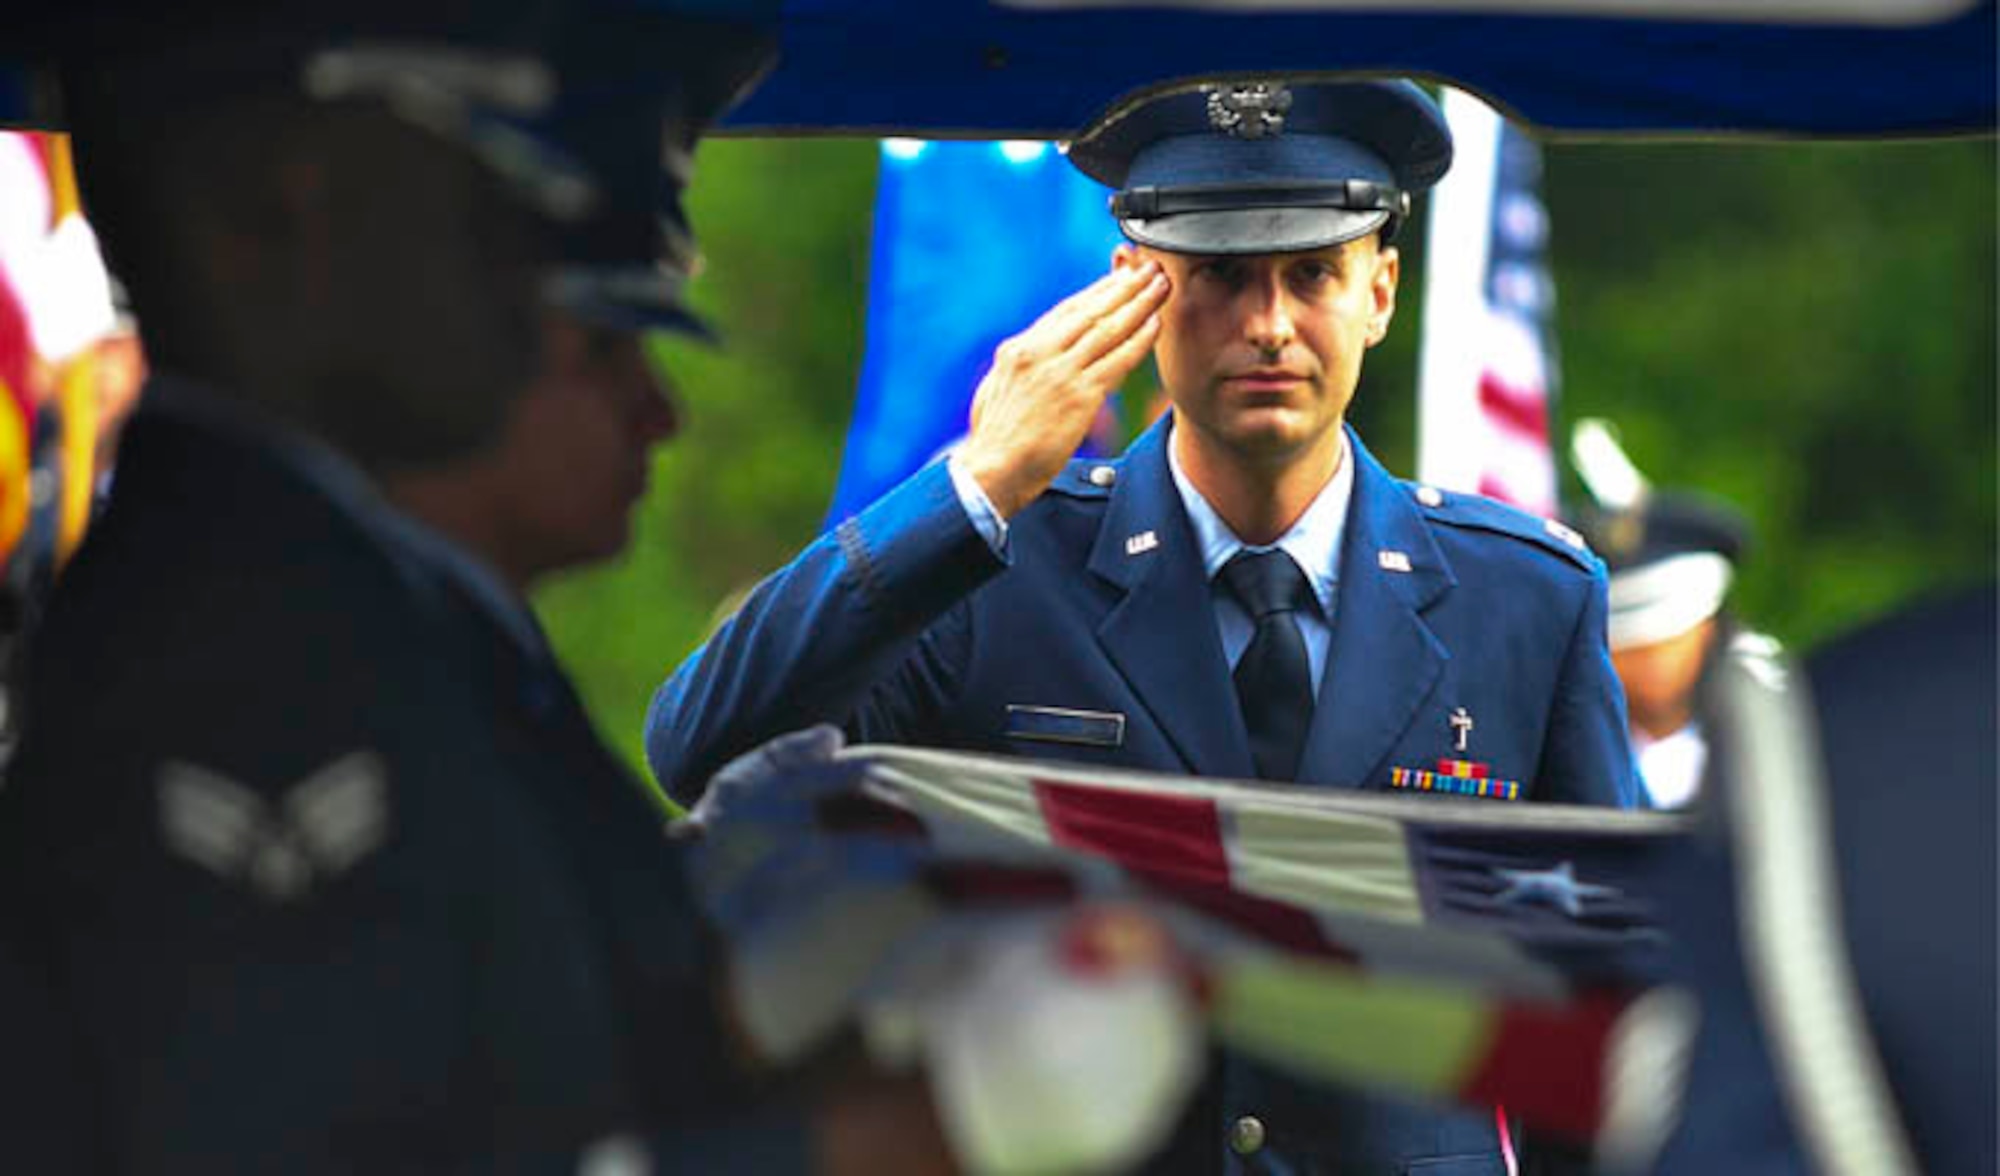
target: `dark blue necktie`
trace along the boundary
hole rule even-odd
[[[1255,765],[1259,778],[1290,781],[1295,778],[1314,707],[1309,658],[1294,612],[1316,605],[1307,578],[1292,558],[1281,550],[1259,552],[1239,551],[1220,571],[1222,582],[1254,619],[1254,634],[1234,670],[1233,679],[1249,737]]]

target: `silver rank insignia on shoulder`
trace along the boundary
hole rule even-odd
[[[1381,569],[1402,573],[1408,573],[1412,571],[1412,565],[1407,553],[1401,551],[1383,550],[1378,553],[1378,564]]]
[[[1568,526],[1554,519],[1546,519],[1545,528],[1548,534],[1578,551],[1587,551],[1587,544],[1581,534]]]
[[[1207,87],[1207,114],[1213,128],[1221,133],[1244,139],[1260,139],[1280,135],[1294,98],[1283,84],[1253,83],[1248,85]]]
[[[389,826],[386,772],[379,755],[357,750],[321,768],[269,803],[257,792],[207,768],[173,760],[164,765],[156,782],[162,840],[170,850],[226,879],[240,881],[268,901],[279,904],[304,897],[316,882],[342,874],[385,842]]]
[[[1128,537],[1125,544],[1125,551],[1128,556],[1133,556],[1153,550],[1159,546],[1159,542],[1156,532],[1152,530],[1147,530]]]

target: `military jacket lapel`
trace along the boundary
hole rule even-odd
[[[1339,591],[1329,658],[1300,770],[1302,782],[1365,786],[1377,783],[1381,765],[1437,684],[1449,655],[1423,618],[1423,610],[1455,584],[1451,570],[1431,538],[1424,519],[1403,488],[1367,453],[1350,429],[1350,452],[1356,463],[1354,490],[1340,561]]]
[[[1088,562],[1092,571],[1125,593],[1099,624],[1098,638],[1110,660],[1194,773],[1244,779],[1254,775],[1247,737],[1216,628],[1212,600],[1196,541],[1171,478],[1165,448],[1170,418],[1151,428],[1129,451]],[[1150,533],[1154,542],[1133,541]]]

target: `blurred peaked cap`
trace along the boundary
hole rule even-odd
[[[1612,572],[1643,566],[1674,556],[1702,552],[1718,554],[1733,564],[1739,561],[1749,544],[1750,528],[1741,512],[1718,498],[1681,491],[1657,491],[1650,493],[1631,511],[1610,511],[1599,508],[1584,513],[1577,526]]]
[[[141,108],[159,116],[264,95],[296,95],[324,102],[373,102],[471,152],[506,178],[537,209],[558,222],[576,222],[603,201],[659,203],[662,170],[767,69],[775,54],[775,0],[757,3],[558,3],[553,0],[348,0],[317,0],[281,6],[231,2],[206,7],[200,29],[182,14],[137,0],[78,0],[29,19],[27,57],[54,66],[60,81],[56,122],[82,90],[123,112]]]
[[[545,285],[550,301],[596,324],[624,329],[658,327],[713,338],[681,299],[697,255],[680,196],[692,175],[695,144],[714,120],[749,90],[775,60],[777,0],[665,0],[555,4],[552,0],[400,0],[316,0],[279,7],[225,2],[199,31],[138,0],[81,0],[43,21],[33,40],[67,84],[109,76],[110,118],[139,105],[160,115],[260,95],[294,95],[325,102],[372,102],[472,153],[557,227],[560,263]]]
[[[1258,254],[1320,248],[1384,230],[1392,234],[1409,213],[1410,199],[1442,178],[1452,159],[1451,135],[1437,104],[1416,84],[1402,80],[1312,81],[1272,77],[1196,80],[1150,91],[1108,110],[1067,147],[1070,161],[1085,174],[1117,190],[1111,208],[1128,240],[1170,251],[1206,254]]]
[[[1592,510],[1578,519],[1578,526],[1610,570],[1610,642],[1614,650],[1648,645],[1680,635],[1718,613],[1733,583],[1736,566],[1749,545],[1749,524],[1738,511],[1719,500],[1683,492],[1653,492],[1629,511]]]
[[[589,213],[564,225],[560,247],[563,261],[547,286],[550,302],[585,320],[611,329],[665,329],[716,343],[716,334],[687,306],[682,293],[701,260],[682,197],[693,176],[696,143],[709,125],[754,86],[775,59],[775,41],[766,26],[735,19],[627,8],[573,27],[555,52],[566,84],[546,121],[557,143],[577,157],[596,183],[598,197]],[[693,4],[687,8],[740,11],[745,4]]]
[[[683,294],[687,279],[665,266],[574,265],[561,267],[546,277],[544,299],[577,319],[604,329],[629,332],[659,330],[687,336],[712,345],[720,345],[720,335],[685,302]]]

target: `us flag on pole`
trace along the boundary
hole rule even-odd
[[[1555,296],[1548,255],[1549,215],[1541,197],[1542,157],[1537,143],[1474,97],[1448,90],[1442,103],[1457,145],[1454,169],[1433,193],[1430,206],[1420,367],[1419,477],[1426,482],[1457,491],[1480,493],[1545,516],[1557,514],[1557,469],[1550,438],[1557,400],[1558,372],[1553,325]]]

